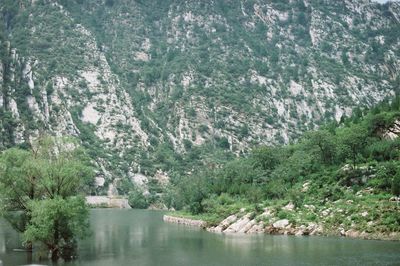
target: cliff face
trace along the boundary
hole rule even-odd
[[[1,17],[0,114],[1,144],[3,148],[26,142],[44,132],[78,136],[87,147],[100,169],[98,183],[106,187],[117,177],[129,177],[139,183],[146,179],[140,172],[152,175],[159,169],[166,171],[172,168],[165,156],[166,150],[179,154],[190,154],[197,147],[211,146],[237,153],[245,151],[253,144],[270,144],[294,140],[303,130],[315,128],[324,120],[339,120],[357,106],[369,106],[395,93],[400,83],[400,4],[395,2],[383,5],[366,0],[292,0],[288,1],[262,0],[185,1],[165,0],[144,1],[140,0],[71,1],[61,0],[4,0],[0,5]],[[158,171],[158,179],[163,180],[164,174]]]

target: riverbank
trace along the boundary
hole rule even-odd
[[[252,207],[242,208],[238,211],[226,217],[220,218],[216,218],[215,214],[190,215],[184,212],[175,212],[164,216],[164,221],[192,226],[200,227],[210,232],[223,233],[261,234],[259,233],[304,236],[339,236],[352,238],[400,241],[400,233],[396,226],[396,221],[392,222],[391,217],[396,214],[400,215],[398,202],[385,199],[378,201],[373,205],[368,201],[369,204],[365,204],[360,195],[359,200],[340,200],[320,206],[316,205],[306,204],[298,208],[291,202],[282,205],[282,202],[257,210]],[[382,220],[381,217],[377,216],[375,212],[386,213],[392,212],[391,216]]]

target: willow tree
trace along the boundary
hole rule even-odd
[[[13,148],[2,152],[0,156],[0,190],[1,212],[16,230],[24,234],[25,244],[29,247],[37,242],[48,249],[53,260],[60,258],[69,259],[73,256],[76,248],[76,239],[84,236],[88,227],[88,211],[81,193],[83,192],[92,179],[93,174],[88,157],[78,144],[71,139],[46,137],[33,144],[29,150],[24,150]]]

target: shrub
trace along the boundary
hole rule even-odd
[[[391,190],[392,194],[399,196],[400,194],[400,173],[397,173],[394,177],[392,181]]]
[[[129,205],[133,208],[138,209],[144,209],[148,208],[149,204],[149,202],[147,198],[140,189],[135,189],[129,193],[128,200]]]

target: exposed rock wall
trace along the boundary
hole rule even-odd
[[[400,61],[399,18],[400,2],[381,5],[368,0],[280,1],[149,1],[113,1],[113,5],[106,5],[104,1],[18,0],[12,9],[0,2],[0,16],[13,17],[5,25],[1,25],[0,104],[0,128],[2,148],[25,143],[45,132],[79,137],[88,149],[99,169],[98,192],[105,192],[115,178],[131,178],[143,174],[146,180],[160,169],[166,171],[169,166],[158,165],[164,145],[171,146],[176,153],[185,154],[190,152],[192,146],[210,145],[240,154],[256,144],[288,143],[306,130],[313,129],[328,120],[339,120],[357,106],[370,106],[387,97],[393,96],[399,85]],[[140,177],[140,187],[147,183]]]

